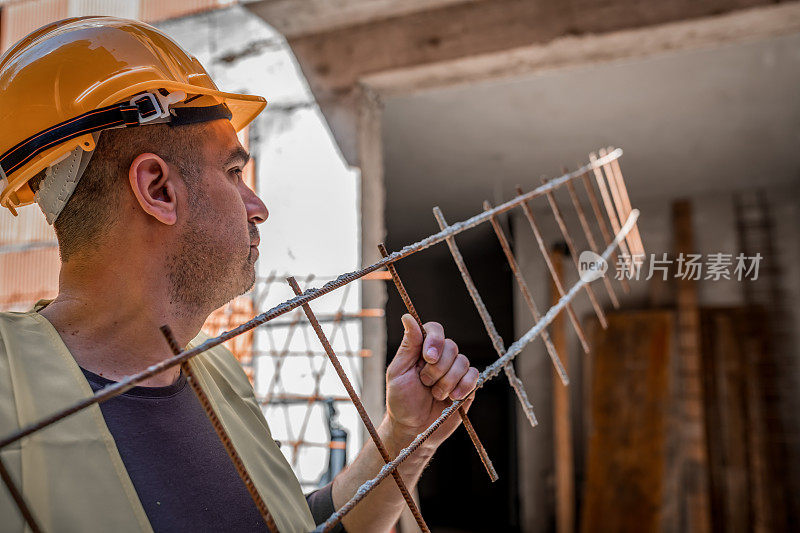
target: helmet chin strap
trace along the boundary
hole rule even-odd
[[[46,169],[44,178],[41,182],[39,188],[35,194],[35,199],[49,224],[53,224],[72,195],[82,175],[90,161],[94,151],[86,151],[78,147],[56,163]],[[94,132],[95,147],[101,132]]]

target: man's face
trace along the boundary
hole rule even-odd
[[[268,212],[263,203],[243,181],[242,171],[249,157],[241,145],[231,124],[226,120],[218,120],[208,124],[204,146],[198,147],[196,175],[189,179],[184,179],[188,201],[184,213],[179,212],[179,219],[183,220],[177,253],[170,261],[170,268],[174,297],[190,310],[209,312],[250,289],[255,281],[255,262],[258,256],[259,237],[256,225],[267,219]]]

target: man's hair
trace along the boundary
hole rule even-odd
[[[141,127],[106,130],[102,132],[93,155],[72,195],[54,223],[61,259],[65,262],[76,253],[97,248],[98,240],[119,220],[118,215],[124,191],[128,189],[128,174],[131,163],[139,154],[151,152],[178,168],[191,193],[203,161],[202,151],[205,123],[174,127],[164,124],[149,125]],[[31,180],[31,188],[36,192],[44,176],[44,170]]]

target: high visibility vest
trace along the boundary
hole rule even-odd
[[[151,527],[98,405],[93,405],[0,450],[0,455],[40,525],[47,532],[151,532]],[[195,357],[189,361],[281,532],[306,532],[314,529],[314,522],[298,481],[274,440],[243,369],[227,349],[218,346]],[[35,310],[27,312],[0,312],[0,436],[5,436],[92,395],[92,391],[81,370],[51,323]],[[28,530],[8,491],[0,482],[0,533]],[[207,338],[201,333],[188,346],[195,346]]]

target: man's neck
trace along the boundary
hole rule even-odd
[[[206,316],[186,316],[169,301],[166,275],[149,281],[140,269],[137,275],[128,276],[116,269],[103,269],[88,275],[85,269],[70,268],[66,262],[61,270],[59,295],[39,313],[54,326],[77,363],[85,369],[117,382],[124,377],[138,372],[173,355],[159,329],[163,325],[169,325],[180,346],[185,346],[199,331]],[[175,366],[141,382],[142,386],[165,386],[173,383],[179,378],[179,368]]]

